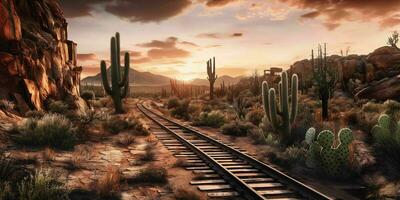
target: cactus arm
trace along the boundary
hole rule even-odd
[[[126,78],[126,83],[124,85],[122,89],[121,96],[121,98],[125,98],[129,92],[129,77]]]
[[[106,62],[103,60],[102,60],[100,65],[101,67],[101,73],[102,81],[104,89],[105,90],[107,94],[111,95],[112,93],[112,91],[108,81],[107,75]]]
[[[124,63],[125,65],[124,69],[123,78],[119,84],[120,87],[123,87],[126,83],[129,78],[130,62],[130,57],[128,52],[125,53],[124,61],[125,61]],[[129,85],[129,80],[128,83]]]
[[[262,96],[264,111],[269,121],[271,121],[270,113],[269,108],[269,89],[268,82],[266,81],[264,81],[262,85]]]
[[[287,72],[283,72],[282,75],[282,102],[281,100],[282,108],[282,117],[283,125],[286,133],[290,133],[290,123],[289,117],[290,119],[289,106],[288,87],[288,79]],[[286,132],[287,131],[289,131],[289,132]]]
[[[298,77],[295,73],[292,77],[291,86],[291,107],[290,118],[290,122],[291,124],[294,123],[295,120],[297,115],[298,107]]]
[[[272,87],[269,91],[269,110],[271,121],[272,126],[276,129],[280,128],[277,117],[278,116],[277,111],[275,97],[275,89],[273,88]]]
[[[117,32],[115,36],[116,40],[116,46],[117,62],[117,66],[116,64],[117,68],[118,80],[119,81],[121,80],[120,61],[121,54],[120,53],[120,34]]]
[[[283,95],[282,88],[282,81],[280,81],[278,85],[279,100],[278,103],[278,112],[280,115],[283,111],[283,106],[282,102],[283,98],[282,93]]]

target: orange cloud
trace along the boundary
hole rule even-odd
[[[77,59],[80,61],[92,61],[97,60],[97,58],[96,54],[90,53],[86,54],[77,54]]]
[[[201,33],[196,36],[196,37],[200,38],[204,38],[219,39],[223,39],[232,38],[243,37],[244,34],[242,33],[237,32],[235,33],[230,33],[232,34],[226,33]]]

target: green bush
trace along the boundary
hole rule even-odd
[[[49,104],[48,108],[49,112],[54,113],[63,114],[67,113],[68,110],[69,112],[69,106],[65,103],[62,101],[51,101]]]
[[[264,116],[264,111],[260,109],[255,109],[253,110],[252,110],[246,114],[246,120],[257,126],[261,123]]]
[[[52,172],[53,171],[41,169],[36,171],[31,177],[24,180],[18,185],[18,199],[25,200],[65,200],[69,200],[68,196],[69,192],[64,183],[58,179],[58,175]]]
[[[139,120],[135,118],[122,119],[118,117],[110,117],[103,122],[103,128],[113,134],[117,134],[125,130],[134,130],[134,134],[139,135],[149,135],[149,132]]]
[[[171,115],[177,118],[186,119],[187,121],[190,117],[190,113],[189,108],[190,101],[186,100],[183,100],[177,103],[179,104],[171,110]]]
[[[82,91],[81,94],[81,98],[87,101],[90,100],[94,100],[95,98],[95,93],[93,91],[89,90],[84,90],[86,91]]]
[[[167,103],[167,108],[170,109],[175,108],[179,106],[179,99],[175,98],[170,98]]]
[[[221,128],[221,132],[226,135],[237,136],[246,136],[249,132],[251,129],[255,127],[254,125],[248,122],[245,122],[237,120],[235,121],[233,121],[227,124],[224,124]]]
[[[201,112],[197,119],[195,119],[193,124],[197,126],[208,126],[212,127],[217,128],[221,127],[225,122],[225,115],[220,111],[212,111],[210,112]]]
[[[29,118],[16,125],[14,128],[15,131],[19,133],[14,139],[16,143],[21,145],[28,146],[40,146],[38,147],[49,146],[54,148],[63,149],[72,149],[76,142],[76,138],[75,129],[69,120],[63,116],[58,114],[45,114],[41,119],[33,118]]]

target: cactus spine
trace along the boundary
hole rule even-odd
[[[130,57],[128,52],[125,53],[124,60],[125,64],[123,73],[121,78],[120,52],[120,37],[118,31],[115,37],[111,37],[111,67],[110,65],[111,71],[111,87],[109,84],[107,76],[106,62],[103,59],[101,62],[101,73],[103,85],[104,89],[108,95],[110,95],[114,103],[115,107],[115,113],[122,113],[124,112],[122,104],[122,99],[126,97],[129,89],[129,73]]]
[[[291,135],[291,126],[295,120],[297,115],[298,99],[298,78],[296,74],[292,74],[291,89],[291,94],[289,98],[289,90],[288,75],[286,71],[281,74],[281,81],[279,84],[279,100],[276,100],[276,96],[275,89],[268,86],[268,82],[264,81],[262,85],[263,106],[266,115],[268,119],[271,123],[274,128],[282,132],[283,134],[281,138],[282,141],[290,142],[292,138]],[[280,118],[279,120],[278,115]]]
[[[210,83],[210,100],[212,100],[214,96],[214,84],[216,80],[219,77],[216,75],[215,64],[215,57],[212,58],[214,59],[210,59],[207,63],[207,69],[208,79]]]

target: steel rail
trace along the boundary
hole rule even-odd
[[[279,182],[295,192],[308,199],[317,200],[330,200],[334,199],[327,196],[291,177],[276,169],[269,165],[259,161],[256,159],[216,140],[194,129],[167,118],[153,111],[141,104],[137,104],[139,110],[143,113],[150,119],[157,124],[163,129],[172,134],[181,142],[191,149],[192,151],[196,152],[198,156],[221,176],[239,192],[244,197],[251,200],[262,199],[267,199],[259,194],[252,188],[231,172],[220,164],[206,153],[176,133],[158,120],[148,114],[149,113],[157,117],[183,129],[208,142],[226,151],[247,162],[253,167],[259,170],[263,173],[275,179]]]

